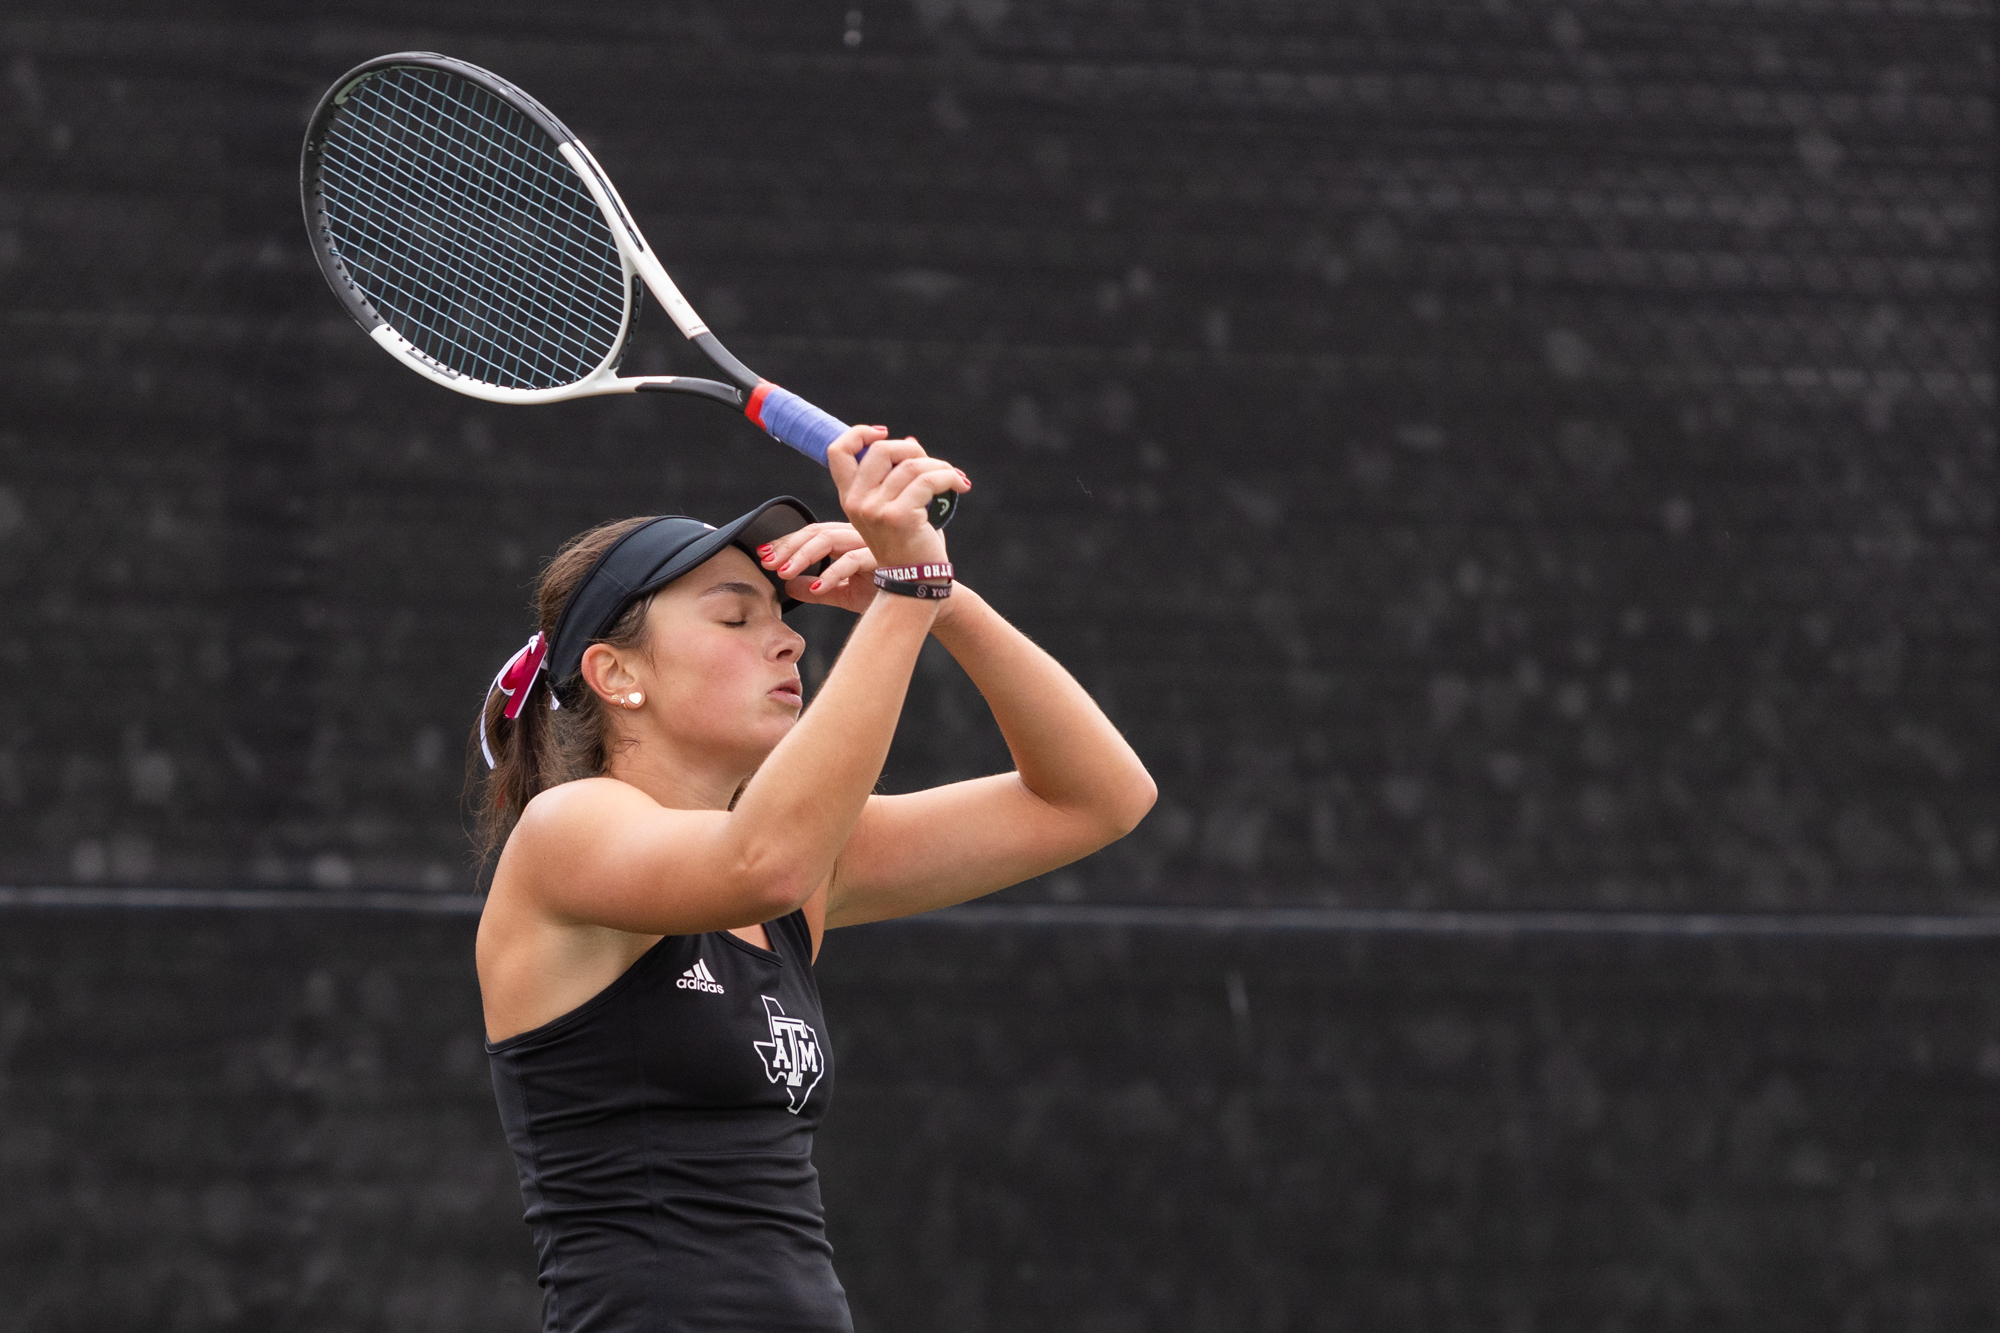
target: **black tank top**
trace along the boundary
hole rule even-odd
[[[812,970],[810,930],[799,912],[765,925],[775,953],[723,932],[664,938],[590,1002],[539,1028],[487,1046],[500,1115],[512,1148],[539,1261],[546,1333],[852,1333],[845,1293],[833,1270],[812,1146],[832,1089],[831,1054]]]

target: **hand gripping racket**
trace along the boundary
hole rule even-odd
[[[491,72],[446,56],[417,52],[382,56],[348,71],[321,100],[309,123],[301,161],[301,191],[309,236],[323,274],[348,311],[379,345],[419,374],[459,392],[492,402],[528,404],[634,391],[686,393],[738,410],[772,436],[825,466],[828,445],[848,427],[829,414],[752,372],[716,339],[669,277],[589,150],[533,97]],[[621,377],[617,371],[636,323],[641,283],[728,382],[680,376]],[[932,525],[947,523],[959,497],[948,491],[930,501]]]

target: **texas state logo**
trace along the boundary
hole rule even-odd
[[[814,1029],[804,1021],[786,1016],[778,1000],[763,995],[771,1037],[770,1042],[752,1042],[762,1060],[770,1082],[784,1084],[789,1098],[789,1112],[798,1115],[823,1073],[821,1049]]]

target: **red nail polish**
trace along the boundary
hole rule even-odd
[[[760,546],[758,550],[760,554],[769,554],[773,548],[773,544],[767,543]]]
[[[809,590],[815,592],[819,591],[821,587],[821,580],[815,580],[810,586]]]

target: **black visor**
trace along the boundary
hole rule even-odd
[[[685,516],[663,516],[633,530],[607,550],[567,602],[556,626],[546,666],[551,685],[560,688],[579,672],[582,655],[591,643],[601,638],[630,605],[701,565],[731,543],[742,549],[763,569],[755,548],[816,521],[802,501],[782,495],[719,528]],[[773,571],[763,570],[777,589],[783,612],[797,606]],[[823,560],[811,572],[824,568]]]

